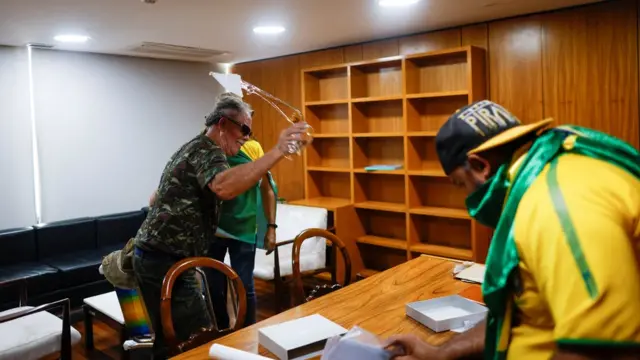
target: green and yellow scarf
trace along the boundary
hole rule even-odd
[[[518,169],[515,176],[509,181],[508,170],[509,164],[503,165],[492,179],[482,186],[467,199],[467,204],[470,214],[478,221],[495,228],[486,263],[486,272],[482,288],[484,300],[489,310],[485,346],[485,359],[497,360],[506,358],[511,332],[511,324],[514,308],[514,282],[511,277],[517,276],[517,270],[520,259],[514,242],[513,225],[518,205],[524,194],[544,168],[549,164],[548,181],[552,199],[569,244],[575,234],[571,220],[566,214],[566,210],[560,189],[557,185],[556,172],[557,159],[564,154],[571,153],[587,156],[614,164],[640,178],[640,152],[624,141],[594,130],[575,126],[564,126],[547,130],[536,139]],[[574,253],[575,261],[581,266],[580,253]],[[587,287],[591,280],[587,271],[584,275]]]

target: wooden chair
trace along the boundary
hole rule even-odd
[[[240,278],[230,267],[219,261],[206,257],[195,257],[185,259],[178,262],[172,266],[167,273],[163,282],[160,307],[161,313],[161,322],[165,339],[171,356],[178,354],[204,344],[242,328],[247,310],[245,289]],[[180,275],[186,271],[195,268],[210,268],[218,271],[224,274],[227,278],[235,291],[238,304],[237,309],[236,321],[232,328],[224,329],[217,329],[214,318],[212,316],[212,325],[191,336],[188,340],[181,342],[178,341],[173,324],[171,304],[172,292],[173,286]]]
[[[348,286],[351,280],[351,260],[344,242],[334,234],[324,229],[308,229],[301,232],[294,240],[293,251],[292,255],[293,279],[295,290],[296,303],[299,304],[310,301],[326,294]],[[331,260],[331,265],[324,268],[302,273],[300,269],[300,251],[304,241],[315,237],[320,237],[331,243],[334,250],[334,255]],[[310,292],[309,296],[305,296],[303,281],[303,277],[316,275],[325,272],[331,272],[331,285],[318,285]],[[338,249],[343,258],[345,267],[344,276],[342,283],[337,282],[337,273],[336,258],[338,253]]]

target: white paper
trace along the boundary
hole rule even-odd
[[[459,272],[455,276],[455,278],[466,281],[481,284],[483,283],[485,272],[485,266],[480,264],[473,264],[473,265]]]
[[[219,344],[213,344],[210,349],[209,353],[209,357],[213,359],[224,360],[271,360],[268,358],[260,355],[249,353],[244,351],[229,347]]]
[[[241,85],[242,81],[240,75],[236,74],[226,74],[211,72],[210,74],[225,90],[225,92],[231,92],[243,98],[242,86]]]

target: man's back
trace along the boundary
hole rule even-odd
[[[508,359],[529,359],[550,358],[557,346],[583,344],[614,345],[624,343],[640,343],[640,245],[640,180],[617,166],[581,155],[565,154],[546,166],[525,194],[518,207],[514,225],[514,236],[520,260],[518,281],[516,281],[516,310]]]
[[[163,172],[157,192],[156,199],[150,209],[147,218],[136,236],[136,245],[145,250],[164,252],[179,257],[198,256],[205,255],[209,240],[215,231],[219,215],[220,201],[206,186],[216,174],[228,168],[226,157],[222,151],[214,142],[204,135],[199,135],[179,149],[170,159]]]

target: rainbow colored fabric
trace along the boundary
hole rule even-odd
[[[151,334],[152,332],[150,328],[146,311],[142,299],[136,289],[127,289],[115,288],[116,293],[122,310],[126,327],[130,337],[143,336]]]

